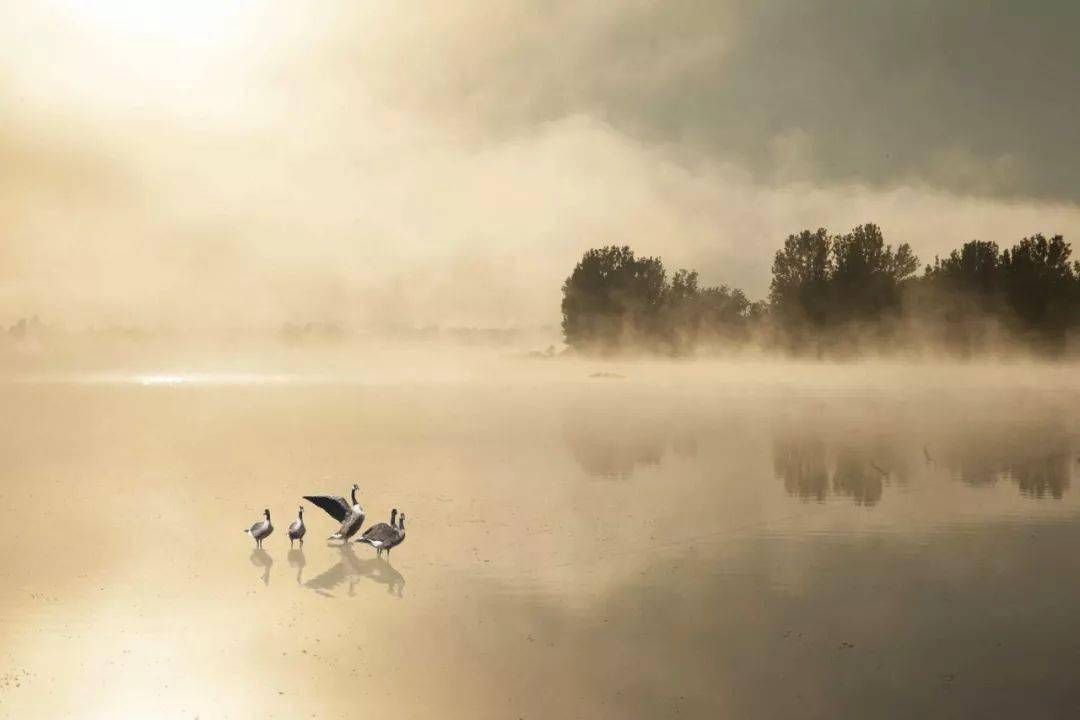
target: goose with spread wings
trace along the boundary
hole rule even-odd
[[[327,540],[337,540],[346,541],[358,532],[363,524],[366,514],[357,499],[358,485],[353,484],[351,491],[351,503],[339,496],[318,495],[312,496],[304,496],[304,499],[312,503],[322,509],[341,524],[337,532],[331,535]]]

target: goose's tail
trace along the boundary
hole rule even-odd
[[[246,529],[244,529],[243,532],[250,535],[251,533],[250,527]]]

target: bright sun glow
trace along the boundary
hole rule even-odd
[[[110,38],[123,42],[151,42],[191,48],[213,47],[233,39],[238,35],[256,3],[252,0],[186,0],[179,2],[172,0],[53,0],[56,10],[79,25],[104,38]]]
[[[249,0],[40,0],[18,14],[0,7],[0,57],[33,57],[34,63],[21,63],[22,72],[13,78],[15,93],[51,108],[63,101],[66,111],[84,114],[101,112],[106,122],[160,113],[170,118],[199,118],[200,122],[241,117],[250,111],[247,73],[273,55],[284,21],[273,5]]]

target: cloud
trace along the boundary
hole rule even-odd
[[[395,4],[393,14],[357,20],[355,25],[378,28],[375,44],[341,42],[357,54],[393,60],[396,73],[382,87],[394,100],[483,122],[486,131],[511,132],[567,115],[588,113],[645,142],[680,146],[683,154],[740,163],[764,183],[783,178],[784,162],[773,155],[774,144],[800,134],[816,149],[802,179],[815,182],[861,183],[886,188],[918,183],[960,194],[1077,202],[1080,173],[1067,150],[1074,142],[1072,120],[1080,109],[1080,93],[1072,79],[1080,54],[1070,32],[1080,21],[1080,6],[1066,2],[1019,6],[1006,0],[896,3],[884,0],[743,2],[643,1],[583,7],[578,3],[521,1],[514,3],[481,3],[439,12],[410,3]],[[345,38],[357,27],[346,24]]]
[[[0,105],[13,120],[0,127],[0,204],[5,242],[0,252],[0,322],[33,313],[78,324],[117,322],[179,326],[264,326],[318,319],[360,326],[380,323],[510,325],[558,322],[559,286],[585,248],[616,242],[665,259],[669,267],[697,267],[706,282],[742,286],[755,298],[766,294],[772,254],[789,232],[822,225],[838,231],[869,219],[882,225],[890,242],[910,242],[924,260],[974,237],[1008,243],[1036,231],[1071,233],[1078,220],[1066,112],[1075,100],[1057,67],[1072,45],[1042,41],[1045,18],[1006,20],[994,7],[859,4],[842,11],[813,4],[665,3],[643,0],[617,5],[517,2],[426,7],[416,2],[349,4],[329,1],[247,16],[235,47],[176,42],[153,51],[123,35],[106,44],[100,27],[38,21],[8,24],[8,49],[0,53]],[[46,62],[27,62],[27,42],[51,48]],[[980,39],[993,28],[1004,41]]]

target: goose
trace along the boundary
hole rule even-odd
[[[288,534],[290,541],[290,546],[292,549],[294,541],[298,540],[302,550],[303,546],[303,539],[306,532],[306,527],[303,520],[303,507],[298,507],[298,517],[288,528]]]
[[[380,523],[369,528],[357,542],[368,544],[375,548],[379,557],[385,549],[389,557],[390,550],[401,543],[405,539],[404,522],[404,513],[398,514],[397,510],[393,508],[390,519],[390,523]],[[397,517],[397,524],[394,523]]]
[[[341,523],[339,530],[330,536],[327,540],[339,540],[346,541],[359,531],[365,519],[365,514],[357,499],[358,485],[353,484],[351,491],[351,506],[343,497],[322,495],[314,496],[304,496],[304,499],[314,504],[324,510],[333,518]]]
[[[364,531],[361,538],[355,542],[360,543],[369,544],[377,550],[377,555],[381,555],[382,551],[390,541],[396,538],[398,531],[396,523],[396,519],[398,512],[396,508],[391,511],[389,523],[379,523],[370,527]]]
[[[254,524],[249,528],[243,531],[250,535],[255,539],[257,548],[261,548],[263,540],[273,532],[273,528],[270,517],[270,511],[264,508],[264,515],[265,519]]]

